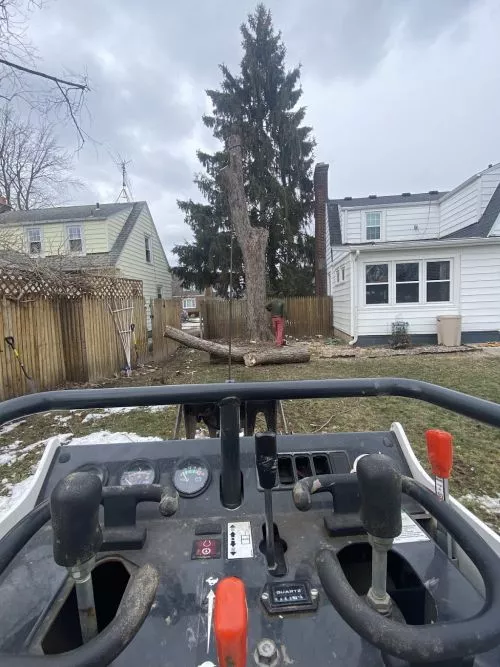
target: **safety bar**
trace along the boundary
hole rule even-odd
[[[494,426],[500,427],[500,405],[496,403],[422,381],[402,378],[352,378],[346,379],[335,379],[274,382],[223,383],[200,385],[181,385],[94,389],[60,390],[26,395],[0,403],[0,424],[26,415],[52,410],[82,409],[214,402],[218,402],[227,397],[236,397],[243,400],[298,399],[353,397],[397,396],[421,400]]]

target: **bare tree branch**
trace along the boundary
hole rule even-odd
[[[28,73],[32,75],[47,79],[57,83],[59,87],[63,84],[71,88],[76,88],[85,91],[89,90],[88,84],[86,82],[82,83],[68,81],[58,77],[39,71],[28,68],[16,63],[11,62],[0,57],[0,63],[12,68]]]

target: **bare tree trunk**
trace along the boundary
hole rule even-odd
[[[270,336],[265,309],[266,293],[266,251],[269,233],[267,228],[252,226],[249,219],[244,186],[241,139],[239,135],[231,135],[228,140],[229,164],[223,171],[232,221],[237,240],[242,250],[248,310],[247,315],[248,332],[251,340],[259,341],[268,340]]]
[[[249,352],[243,356],[245,365],[251,367],[258,365],[275,364],[298,363],[308,362],[310,359],[310,354],[308,350],[304,348],[284,348],[271,349],[267,351],[261,351]]]
[[[207,352],[217,357],[228,359],[229,355],[229,350],[227,346],[198,338],[171,326],[165,325],[164,337],[170,338],[178,342],[187,347]],[[244,355],[248,348],[244,350],[238,348],[232,347],[231,355],[231,359],[236,362],[242,362]]]

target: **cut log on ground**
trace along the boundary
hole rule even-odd
[[[170,338],[178,342],[187,347],[200,350],[221,358],[229,359],[229,350],[228,346],[223,345],[198,338],[183,331],[170,326],[166,324],[164,333],[164,337]],[[243,362],[243,357],[248,350],[232,347],[231,354],[231,360],[237,362]]]
[[[262,351],[249,352],[244,355],[244,362],[247,367],[252,367],[257,365],[276,364],[299,363],[309,362],[310,358],[310,354],[308,350],[304,348],[286,347],[282,348],[278,348]]]

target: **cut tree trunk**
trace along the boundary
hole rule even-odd
[[[265,351],[261,351],[249,352],[244,355],[244,360],[245,366],[252,367],[257,365],[274,364],[299,363],[308,362],[310,359],[310,354],[308,350],[303,348],[288,348],[278,348]]]
[[[170,338],[178,342],[187,347],[200,350],[220,358],[229,359],[229,350],[227,346],[198,338],[183,331],[165,324],[164,337]],[[235,348],[233,345],[231,353],[231,359],[236,362],[242,362],[246,349]]]
[[[247,302],[247,321],[248,333],[250,340],[265,341],[270,338],[270,331],[268,326],[265,308],[266,302],[266,250],[268,242],[269,230],[263,227],[253,226],[250,222],[245,192],[241,139],[239,135],[234,134],[229,137],[227,146],[229,154],[229,165],[221,171],[225,183],[232,224],[243,256]]]

